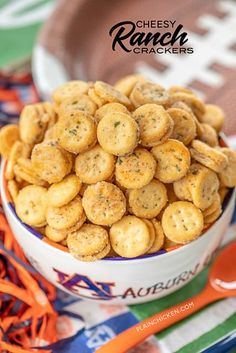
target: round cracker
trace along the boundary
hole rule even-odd
[[[65,232],[61,232],[61,231],[51,227],[47,225],[45,229],[45,233],[46,237],[52,241],[56,242],[60,242],[67,238],[67,234]]]
[[[222,208],[219,206],[215,211],[210,214],[206,216],[204,216],[204,222],[205,224],[209,224],[214,222],[218,219],[222,212]]]
[[[171,95],[169,101],[171,105],[172,105],[177,102],[182,102],[189,106],[195,115],[200,119],[203,115],[205,112],[205,106],[203,101],[193,94],[182,92],[176,92]]]
[[[28,105],[24,107],[20,115],[19,124],[20,136],[22,141],[29,144],[34,144],[38,143],[42,141],[46,130],[48,126],[54,124],[56,120],[56,113],[51,103],[47,102],[40,103]]]
[[[77,231],[69,234],[67,238],[67,243],[69,250],[72,255],[80,260],[85,261],[90,261],[94,260],[99,259],[106,256],[110,249],[109,242],[108,232],[102,227],[97,225],[89,224],[85,224]]]
[[[87,217],[92,223],[100,225],[110,225],[121,219],[126,211],[126,200],[124,195],[120,189],[116,186],[107,182],[103,181],[92,185],[89,185],[84,192],[82,203]]]
[[[94,85],[94,89],[96,93],[103,101],[108,102],[118,102],[128,107],[131,105],[129,99],[119,91],[110,85],[104,82],[100,81],[96,81]]]
[[[128,75],[124,77],[119,80],[114,84],[114,88],[119,91],[123,94],[129,97],[130,94],[137,82],[145,82],[146,80],[144,76],[140,74],[131,74],[133,75]]]
[[[5,176],[7,180],[10,180],[14,178],[14,166],[17,162],[19,158],[24,157],[24,158],[28,158],[30,154],[30,150],[29,146],[25,144],[20,141],[15,141],[10,151],[10,152],[6,168],[5,172]]]
[[[139,126],[140,130],[140,143],[144,145],[144,146],[148,145],[150,147],[154,146],[160,142],[165,135],[169,132],[169,136],[172,131],[173,124],[170,116],[161,105],[153,104],[144,104],[138,108],[134,111],[132,116],[137,122]]]
[[[123,157],[119,157],[116,164],[115,173],[116,179],[120,185],[128,189],[137,189],[142,187],[146,185],[153,179],[156,169],[156,163],[154,158],[151,153],[146,150],[142,148],[136,148],[134,152],[131,155]]]
[[[196,163],[193,163],[190,168],[188,175],[186,176],[188,185],[187,186],[189,191],[191,195],[191,198],[194,204],[199,208],[203,210],[207,208],[211,205],[215,198],[219,188],[219,180],[216,173],[200,164]]]
[[[165,183],[170,183],[179,180],[185,176],[190,166],[190,155],[189,151],[181,141],[170,139],[160,145],[153,147],[151,151],[155,158],[157,162],[157,166],[155,176],[156,178]]]
[[[110,232],[110,239],[112,247],[117,254],[124,257],[131,258],[136,257],[142,255],[147,252],[150,246],[150,236],[149,229],[146,223],[142,220],[134,216],[125,216],[119,221],[112,225]]]
[[[131,207],[132,213],[138,217],[150,219],[156,217],[165,206],[167,202],[167,192],[166,188],[164,184],[157,180],[152,180],[150,183],[139,189],[134,189],[130,190],[128,195],[129,205]]]
[[[235,187],[236,185],[236,152],[228,148],[221,148],[220,150],[228,159],[228,163],[224,169],[219,173],[219,177],[222,184],[223,185],[229,187]]]
[[[44,224],[46,220],[47,196],[47,189],[43,187],[35,185],[29,185],[20,190],[17,197],[15,205],[17,215],[23,222],[31,226],[36,226],[40,224]]]
[[[97,145],[90,150],[85,152],[78,155],[75,161],[75,169],[76,173],[82,182],[87,184],[91,184],[95,183],[99,181],[107,180],[112,174],[114,170],[115,164],[115,159],[113,155],[105,151],[98,145]]]
[[[77,111],[81,111],[91,116],[92,114],[92,116],[96,113],[97,106],[86,94],[83,95],[79,97],[69,97],[66,99],[62,101],[58,110],[59,117],[65,115],[63,114],[73,113]]]
[[[203,142],[207,144],[212,147],[218,146],[219,145],[218,136],[216,130],[211,126],[207,124],[201,124],[201,129],[198,134],[199,139]]]
[[[65,205],[61,207],[57,207],[49,206],[47,209],[46,217],[48,225],[53,228],[60,230],[69,228],[73,226],[78,222],[80,221],[80,219],[84,217],[83,212],[84,214],[80,196],[76,196],[73,200],[66,205]]]
[[[79,192],[82,185],[82,183],[79,178],[75,175],[73,174],[69,174],[71,175],[66,176],[63,180],[58,183],[53,184],[49,187],[48,192],[48,203],[52,206],[57,207],[61,207],[67,204],[74,199]]]
[[[221,200],[220,195],[218,192],[215,196],[215,197],[212,203],[209,207],[204,210],[203,209],[203,214],[204,218],[212,214],[217,210],[220,208],[221,208]]]
[[[228,157],[219,150],[209,146],[203,142],[198,140],[193,140],[192,144],[192,148],[190,149],[191,155],[194,159],[203,165],[211,169],[217,173],[219,173],[224,170],[227,166],[228,162]]]
[[[149,82],[137,82],[132,91],[130,95],[130,99],[135,108],[147,103],[154,103],[160,105],[166,106],[168,104],[169,100],[169,96],[168,92],[164,90],[162,86]]]
[[[112,102],[114,103],[108,103],[102,106],[98,109],[97,110],[95,114],[95,119],[97,123],[102,119],[105,115],[110,114],[117,112],[126,113],[124,114],[129,114],[129,112],[127,108],[123,104],[116,102]]]
[[[127,114],[119,112],[115,112],[106,115],[101,119],[98,125],[97,130],[97,137],[100,144],[105,151],[114,155],[119,156],[127,154],[132,152],[137,145],[139,136],[138,126],[134,119]]]
[[[45,235],[47,235],[49,239],[50,239],[56,242],[62,242],[59,240],[54,240],[53,237],[56,239],[60,239],[61,238],[66,239],[68,235],[69,234],[74,232],[80,229],[85,222],[86,220],[86,216],[84,212],[83,213],[81,217],[78,221],[77,223],[76,223],[71,227],[63,229],[57,229],[53,228],[48,225],[45,229]],[[46,234],[46,229],[47,227],[47,233],[49,234]]]
[[[15,142],[20,139],[19,129],[17,125],[11,124],[10,124],[3,126],[0,130],[0,153],[5,159],[9,158],[10,152]]]
[[[147,253],[154,253],[158,251],[162,248],[164,244],[164,240],[165,238],[162,226],[160,222],[154,218],[151,221],[154,227],[155,233],[155,238],[153,244],[150,249],[149,249]]]
[[[78,153],[83,152],[87,150],[92,146],[93,146],[96,141],[96,125],[94,122],[92,117],[88,115],[81,111],[74,111],[76,112],[67,113],[60,117],[60,119],[58,123],[56,132],[59,144],[66,150],[72,153]]]
[[[52,141],[47,141],[36,145],[33,149],[31,157],[32,165],[33,169],[40,179],[44,180],[51,184],[54,183],[60,182],[66,175],[70,173],[72,166],[72,158],[70,154],[66,151],[61,148],[56,142]]]
[[[211,126],[218,132],[219,132],[222,130],[225,119],[225,115],[223,111],[219,106],[212,104],[206,104],[205,107],[205,114],[200,117],[200,121],[203,123],[209,124]]]
[[[29,184],[33,184],[41,186],[47,186],[47,182],[43,180],[40,179],[33,170],[32,167],[26,167],[26,168],[18,164],[17,164],[15,165],[14,165],[13,169],[15,177],[20,178],[20,180],[28,182]],[[31,161],[29,160],[28,160],[29,162]]]
[[[19,192],[19,188],[18,185],[15,180],[9,180],[7,184],[7,187],[10,194],[14,203],[16,203],[17,197]]]
[[[171,108],[167,110],[167,111],[174,123],[173,131],[170,138],[178,140],[187,145],[195,138],[196,134],[196,125],[193,115],[182,109],[175,108]]]
[[[55,90],[54,91],[52,97],[53,97],[53,101],[58,105],[59,105],[66,99],[72,97],[78,97],[86,93],[88,93],[87,92],[89,88],[89,84],[86,82],[78,80],[74,80],[65,83],[61,85]]]
[[[153,245],[155,240],[156,232],[155,234],[155,229],[153,224],[150,220],[146,219],[142,219],[148,227],[150,238],[149,247],[148,245],[149,250]],[[148,249],[147,253],[149,251]]]
[[[201,212],[195,205],[190,202],[184,201],[178,201],[169,205],[165,210],[163,214],[162,221],[162,226],[166,237],[172,241],[182,244],[187,243],[199,237],[203,229],[203,216]]]
[[[91,87],[90,89],[89,87],[88,94],[89,97],[99,108],[102,107],[105,103],[106,105],[106,101],[105,101],[100,97],[97,95],[93,87]]]
[[[185,200],[192,201],[192,197],[190,192],[189,189],[189,180],[188,176],[190,174],[186,174],[188,175],[186,176],[179,180],[173,183],[174,192],[176,196],[177,196],[179,200]],[[191,167],[190,168],[191,170]]]

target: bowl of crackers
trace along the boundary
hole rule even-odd
[[[52,283],[65,291],[82,298],[110,303],[141,303],[165,296],[186,284],[207,264],[218,247],[231,220],[235,202],[236,168],[236,153],[228,147],[221,131],[224,121],[224,113],[217,105],[205,104],[191,89],[175,86],[166,89],[140,75],[130,75],[121,79],[113,86],[101,81],[92,82],[76,81],[67,82],[54,91],[51,102],[43,102],[25,106],[20,115],[18,125],[7,125],[0,130],[0,152],[3,158],[1,169],[1,194],[3,206],[11,228],[31,264]]]

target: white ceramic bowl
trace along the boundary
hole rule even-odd
[[[73,295],[90,300],[112,304],[120,303],[125,304],[133,304],[145,302],[162,297],[177,290],[186,284],[202,270],[218,247],[229,224],[234,209],[235,197],[235,190],[232,190],[225,203],[222,215],[200,238],[184,246],[169,252],[164,251],[134,259],[105,259],[94,262],[82,262],[77,260],[64,250],[56,247],[50,243],[32,228],[22,223],[16,214],[7,189],[3,175],[4,167],[4,162],[1,169],[1,181],[0,185],[2,201],[5,213],[12,230],[23,249],[27,258],[36,269],[53,284],[59,288]]]

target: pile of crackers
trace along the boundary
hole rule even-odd
[[[0,130],[0,152],[7,161],[5,176],[8,182],[8,188],[15,205],[16,212],[21,221],[34,228],[52,241],[67,247],[73,256],[83,261],[92,261],[106,257],[118,256],[129,258],[154,253],[164,248],[190,242],[198,238],[221,214],[223,201],[229,189],[236,185],[236,153],[229,148],[220,146],[219,134],[224,122],[224,113],[217,105],[206,104],[189,89],[177,86],[166,89],[157,84],[147,81],[142,75],[129,75],[120,80],[113,86],[101,81],[91,82],[71,81],[57,88],[53,94],[53,103],[46,102],[25,106],[20,116],[19,125],[7,125]]]

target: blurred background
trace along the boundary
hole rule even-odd
[[[236,133],[236,108],[235,101],[236,79],[236,2],[228,0],[183,0],[175,2],[171,0],[160,1],[156,0],[53,0],[0,0],[0,69],[5,73],[32,71],[34,82],[41,98],[48,99],[52,90],[59,84],[69,79],[104,80],[112,83],[121,76],[133,72],[142,72],[149,78],[165,86],[176,85],[182,85],[192,87],[204,100],[220,105],[225,111],[227,115],[225,131],[228,135]],[[112,40],[109,34],[110,27],[120,21],[155,20],[176,20],[177,24],[181,23],[188,34],[189,41],[188,45],[194,48],[194,54],[140,54],[128,53],[120,48],[112,52]],[[151,29],[154,33],[163,29]]]

